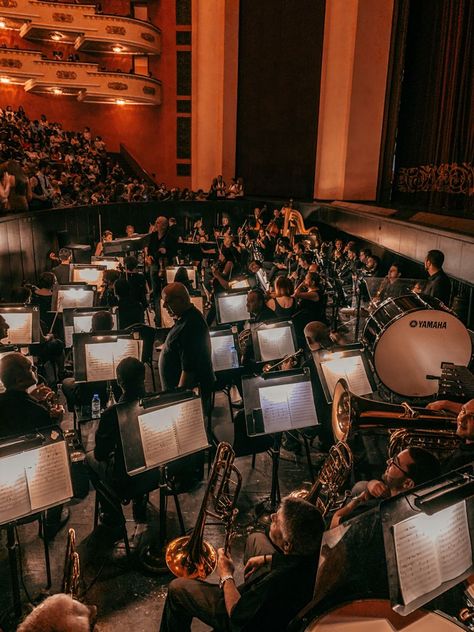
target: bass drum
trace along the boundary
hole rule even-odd
[[[384,385],[393,392],[404,397],[429,397],[438,391],[438,380],[428,380],[426,375],[440,375],[441,362],[450,362],[459,365],[468,366],[471,357],[472,345],[469,333],[463,323],[442,303],[433,297],[411,294],[385,300],[369,317],[364,328],[362,341],[372,354],[375,369],[379,378]]]
[[[355,601],[338,607],[319,617],[313,621],[305,628],[305,632],[438,632],[459,632],[468,628],[440,614],[421,610],[416,611],[404,617],[393,611],[388,600],[379,600],[375,599]]]

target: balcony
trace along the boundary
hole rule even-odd
[[[151,23],[126,17],[96,14],[94,6],[76,4],[49,2],[38,0],[3,0],[0,4],[0,17],[6,28],[17,30],[22,38],[30,40],[56,41],[74,46],[76,50],[85,52],[157,55],[161,53],[161,31]]]
[[[0,84],[15,84],[23,87],[28,93],[73,96],[82,102],[136,105],[161,105],[161,82],[143,75],[99,71],[99,64],[91,63],[54,61],[43,59],[39,52],[10,49],[0,49]]]

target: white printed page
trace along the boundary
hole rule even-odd
[[[440,512],[435,515],[438,529],[437,544],[442,581],[448,581],[457,577],[466,571],[472,564],[472,549],[465,500]]]
[[[227,335],[225,336],[215,336],[211,337],[212,363],[214,371],[220,371],[234,368],[232,362],[233,362],[231,349],[234,345],[234,339],[232,335]]]
[[[144,452],[146,466],[150,468],[167,462],[178,457],[179,453],[173,415],[169,413],[169,409],[158,409],[138,416],[139,426],[142,444]]]
[[[65,442],[61,442],[49,444],[22,454],[26,459],[25,468],[32,510],[38,510],[47,506],[54,505],[71,498],[73,494],[69,466],[69,459]]]
[[[73,323],[74,333],[86,333],[91,331],[93,314],[86,314],[84,315],[73,315]]]
[[[343,378],[347,381],[350,391],[359,396],[371,393],[372,389],[368,380],[364,364],[361,356],[350,356],[348,357],[338,358],[322,362],[321,365],[331,398],[333,397],[334,390],[338,380]]]
[[[202,314],[204,309],[203,302],[203,297],[201,296],[191,296],[191,301],[194,306],[195,306]]]
[[[209,444],[205,430],[201,401],[197,398],[179,403],[171,408],[175,408],[174,415],[176,431],[180,454],[183,455],[204,448]]]
[[[259,388],[259,395],[265,429],[265,432],[269,433],[285,431],[291,428],[291,419],[288,401],[288,385],[276,385]]]
[[[87,381],[93,382],[96,381],[111,380],[115,379],[114,364],[114,348],[115,342],[106,342],[102,343],[85,344],[85,357]]]
[[[257,330],[257,333],[262,361],[270,361],[280,359],[295,352],[295,349],[290,327],[280,327],[266,330]]]
[[[163,307],[163,302],[161,299],[160,303],[161,319],[161,326],[165,328],[171,328],[175,325],[175,320],[171,317],[167,310]]]
[[[288,385],[290,387],[288,394],[288,402],[290,413],[292,428],[301,428],[316,425],[318,421],[316,413],[311,385],[310,381],[304,381]]]
[[[141,356],[142,341],[134,339],[119,339],[112,344],[114,345],[113,350],[114,378],[115,380],[116,368],[122,359],[129,357],[133,357],[140,360]]]
[[[66,325],[64,328],[65,345],[67,348],[72,347],[73,343],[73,338],[74,328],[71,324],[71,326]]]
[[[91,268],[73,268],[73,277],[72,282],[85,283],[89,285],[94,285],[98,286],[101,285],[103,276],[103,270],[99,269]]]
[[[24,464],[24,453],[12,455],[0,459],[0,523],[5,523],[30,513],[31,509]]]
[[[246,304],[247,296],[245,295],[217,296],[217,300],[219,301],[220,321],[222,323],[229,323],[247,320],[250,316],[247,310]]]
[[[91,307],[93,306],[94,292],[92,291],[80,288],[73,288],[65,290],[58,290],[58,300],[57,311],[61,312],[65,308]]]
[[[32,344],[32,320],[33,316],[31,312],[29,313],[1,313],[9,326],[7,337],[7,343],[14,344]]]

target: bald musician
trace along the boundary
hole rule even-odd
[[[0,345],[2,344],[1,340],[7,339],[8,335],[9,327],[9,325],[3,316],[3,315],[0,314]]]
[[[453,453],[442,465],[443,471],[448,472],[474,461],[474,399],[470,399],[467,403],[463,404],[446,400],[439,400],[428,404],[427,408],[440,411],[447,411],[457,413],[456,424],[456,434],[462,440],[459,446]]]

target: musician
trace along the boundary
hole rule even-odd
[[[456,434],[463,441],[453,453],[442,465],[443,471],[448,472],[452,470],[474,461],[474,398],[463,404],[446,400],[438,400],[427,405],[427,409],[442,411],[447,411],[457,413],[456,424],[457,422]]]
[[[409,447],[387,461],[387,466],[381,480],[372,480],[367,482],[364,491],[355,497],[346,505],[335,512],[331,521],[331,529],[345,520],[349,520],[362,513],[378,506],[383,499],[391,497],[422,484],[439,476],[441,469],[437,457],[425,449],[417,447]],[[358,484],[359,489],[364,485]]]
[[[104,242],[111,242],[113,239],[113,235],[112,231],[108,230],[105,230],[102,236],[102,240],[98,242],[95,252],[95,256],[102,256],[104,251],[104,247],[103,246]]]
[[[187,289],[180,283],[171,283],[164,288],[162,294],[163,306],[175,320],[175,324],[168,333],[159,358],[159,370],[161,383],[164,390],[172,390],[178,387],[191,388],[200,386],[203,398],[210,395],[215,379],[212,367],[210,338],[208,326],[202,314],[192,303]]]
[[[401,274],[400,265],[395,263],[390,266],[386,277],[383,280],[373,300],[375,304],[382,302],[388,298],[395,298],[402,295],[404,291],[404,285],[400,280]]]
[[[8,337],[9,325],[3,316],[3,315],[0,314],[0,345],[3,344],[2,341],[7,339]]]
[[[275,318],[282,318],[291,320],[296,310],[297,302],[293,296],[294,292],[294,286],[292,280],[285,276],[278,276],[275,281],[275,289],[274,296],[267,301],[266,306],[275,313]]]
[[[445,305],[449,306],[451,294],[451,281],[442,268],[444,261],[444,254],[438,250],[430,250],[426,256],[424,266],[429,276],[428,281],[423,291],[427,295],[435,297],[442,301]]]
[[[366,262],[366,270],[367,276],[375,277],[382,276],[380,273],[380,258],[372,254],[367,257]]]
[[[316,272],[307,272],[302,283],[295,289],[294,296],[298,301],[298,305],[301,310],[306,313],[309,320],[306,322],[315,321],[326,322],[325,307],[325,302],[324,291],[321,285],[321,276]]]
[[[234,564],[231,558],[225,555],[223,549],[218,550],[218,572],[220,579],[219,586],[197,580],[175,579],[170,583],[160,626],[160,632],[190,632],[193,618],[198,618],[218,632],[264,632],[284,629],[301,608],[309,602],[313,593],[318,553],[325,525],[319,512],[314,506],[302,499],[288,497],[283,499],[279,509],[272,517],[268,538],[259,532],[248,537],[244,556],[245,566],[245,582],[237,587],[234,577]]]
[[[246,304],[248,311],[251,317],[250,321],[246,321],[243,329],[249,331],[248,335],[240,335],[241,357],[241,365],[249,365],[254,359],[254,353],[252,341],[252,337],[250,334],[251,323],[256,324],[266,322],[276,318],[276,313],[265,304],[265,294],[259,289],[255,289],[248,292]]]
[[[95,627],[95,622],[97,615],[97,608],[94,606],[88,606],[74,599],[69,595],[59,593],[48,597],[39,605],[34,608],[33,610],[18,627],[17,632],[61,632],[92,632],[97,629]]]
[[[58,284],[69,284],[69,278],[70,264],[72,260],[72,251],[68,248],[61,248],[59,251],[59,256],[60,264],[53,268],[52,268],[51,272],[55,275]]]
[[[100,291],[99,296],[99,306],[104,307],[112,307],[117,305],[118,301],[114,291],[114,287],[115,283],[120,277],[120,272],[117,270],[110,269],[112,270],[104,270],[103,277],[103,284]]]
[[[150,267],[150,273],[153,296],[155,307],[155,320],[160,313],[159,302],[162,286],[163,277],[165,268],[168,262],[170,246],[172,251],[171,239],[168,234],[168,219],[163,216],[159,216],[155,221],[148,246],[145,249],[145,261]]]
[[[231,235],[232,233],[232,229],[228,216],[223,215],[222,217],[222,221],[221,225],[217,226],[214,231],[215,238],[216,237],[223,237],[226,235]]]
[[[125,228],[125,237],[131,238],[137,235],[134,225],[130,224],[128,224]]]

